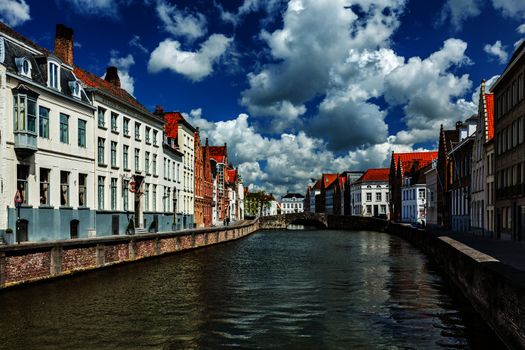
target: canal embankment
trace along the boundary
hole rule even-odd
[[[236,240],[256,232],[259,228],[259,221],[251,221],[236,225],[161,233],[137,235],[104,237],[47,242],[28,243],[0,246],[0,289],[6,288],[58,278],[83,272],[106,268],[112,266],[204,247]]]
[[[401,237],[418,247],[428,255],[443,271],[461,291],[464,296],[468,299],[474,308],[493,329],[507,346],[512,349],[525,349],[525,272],[510,265],[503,263],[494,257],[460,242],[445,234],[433,233],[399,224],[390,224],[386,231]]]

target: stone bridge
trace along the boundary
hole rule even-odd
[[[285,214],[263,217],[259,217],[260,229],[275,230],[285,229],[290,225],[298,225],[313,226],[322,229],[357,230],[384,231],[388,228],[388,221],[381,219],[369,217],[333,215],[327,215],[323,213],[311,213],[306,212],[302,213]]]
[[[328,228],[327,218],[325,214],[317,213],[313,213],[304,212],[300,213],[284,214],[272,216],[259,217],[260,229],[286,229],[290,225],[297,225],[314,226],[318,228]]]

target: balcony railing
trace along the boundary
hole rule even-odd
[[[29,131],[14,131],[15,141],[15,150],[22,153],[31,154],[37,151],[37,134],[33,132]]]

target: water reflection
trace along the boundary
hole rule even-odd
[[[493,334],[465,302],[453,294],[452,290],[419,252],[402,240],[381,233],[324,231],[261,232],[246,239],[220,246],[112,269],[65,280],[0,294],[0,329],[2,333],[1,349],[169,349],[192,348],[363,348],[386,349],[407,348],[420,349],[443,348],[502,348]]]

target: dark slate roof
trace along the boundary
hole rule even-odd
[[[47,88],[47,68],[48,58],[51,57],[55,59],[59,62],[62,62],[48,50],[35,44],[31,41],[0,22],[0,36],[7,35],[39,52],[36,53],[17,43],[13,42],[10,38],[4,37],[5,49],[5,57],[4,64],[8,72],[14,74],[18,74],[18,70],[16,64],[15,59],[25,57],[30,62],[32,70],[31,74],[31,78],[26,78],[43,87]],[[77,80],[72,71],[60,66],[60,76],[61,94],[68,97],[74,98],[69,87],[69,82]],[[85,95],[81,93],[81,101],[88,104],[91,104]]]
[[[297,193],[289,193],[282,197],[283,199],[286,198],[303,198],[305,197],[301,194]]]

